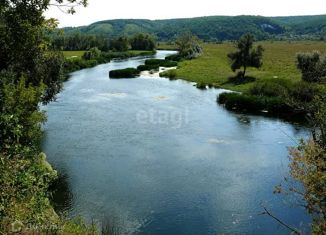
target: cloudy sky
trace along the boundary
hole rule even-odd
[[[89,0],[89,4],[87,8],[77,8],[77,13],[71,16],[63,13],[55,7],[52,7],[46,14],[47,17],[53,17],[59,19],[61,27],[68,26],[75,26],[86,25],[100,20],[128,18],[139,19],[159,19],[178,18],[217,15],[252,15],[275,16],[300,15],[326,14],[326,0],[166,0],[162,1],[150,0]]]

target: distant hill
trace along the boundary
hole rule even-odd
[[[300,16],[278,17],[246,16],[214,16],[179,19],[157,20],[133,19],[123,19],[100,21],[87,26],[75,27],[68,27],[63,29],[67,35],[75,33],[79,33],[93,35],[99,35],[107,37],[114,37],[122,35],[129,36],[139,32],[149,33],[154,35],[160,40],[164,41],[174,39],[179,32],[189,30],[203,40],[211,41],[220,40],[231,40],[239,38],[242,34],[250,32],[254,34],[259,40],[275,38],[319,38],[326,35],[326,15],[318,15],[314,16]]]

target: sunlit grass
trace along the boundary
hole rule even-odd
[[[177,71],[177,78],[181,78],[190,81],[219,85],[225,88],[234,90],[243,91],[248,89],[251,83],[242,84],[238,85],[228,82],[228,78],[235,75],[230,68],[230,64],[227,58],[227,54],[235,49],[231,43],[224,43],[222,44],[203,44],[203,48],[204,52],[202,56],[196,59],[179,63],[179,67]],[[314,50],[318,50],[323,53],[326,53],[326,42],[259,42],[255,44],[260,44],[265,48],[262,68],[258,69],[249,68],[247,76],[255,77],[258,80],[279,78],[284,79],[299,80],[301,77],[299,72],[296,67],[296,53],[301,52],[309,52]]]
[[[68,59],[75,58],[81,58],[85,52],[86,51],[63,51],[64,57]]]

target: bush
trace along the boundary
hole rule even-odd
[[[97,47],[93,47],[95,48],[92,48],[84,53],[83,57],[82,58],[86,60],[90,60],[95,59],[99,57],[100,57],[101,53],[101,52]]]
[[[173,70],[168,70],[160,73],[159,76],[162,77],[166,77],[170,79],[171,80],[172,80],[176,79],[177,75],[177,73],[175,69],[171,69]]]
[[[198,82],[196,85],[197,88],[200,89],[206,89],[207,88],[207,84],[203,82]]]
[[[110,79],[111,78],[134,78],[138,76],[139,76],[139,71],[137,69],[133,68],[127,68],[125,69],[113,70],[109,72]]]
[[[218,104],[224,104],[228,110],[234,110],[252,112],[256,113],[265,110],[269,112],[274,115],[285,114],[293,112],[292,108],[285,103],[284,99],[277,97],[255,96],[246,95],[237,93],[221,93],[218,98]]]
[[[254,84],[249,90],[249,94],[257,96],[280,97],[284,97],[288,95],[288,90],[291,85],[290,85],[288,81],[279,79],[275,79],[273,80],[269,80],[259,81]]]
[[[161,67],[176,67],[178,65],[176,61],[172,61],[163,59],[149,59],[145,61],[145,65],[155,65]]]
[[[165,60],[177,61],[178,62],[182,60],[183,59],[181,55],[179,54],[172,54],[174,55],[170,55],[166,57],[165,56]]]
[[[326,73],[326,56],[321,56],[320,52],[314,51],[316,52],[308,53],[299,53],[297,56],[297,67],[302,73],[302,79],[307,82],[320,82],[325,81]]]
[[[158,70],[159,68],[159,66],[157,65],[140,65],[136,68],[138,69],[136,70],[143,71]]]
[[[63,64],[64,69],[64,73],[67,74],[68,74],[74,71],[80,70],[86,68],[90,68],[95,66],[99,63],[98,62],[97,60],[87,60],[81,59],[77,58],[79,59],[66,59],[64,65]]]
[[[314,97],[319,93],[319,91],[318,87],[314,84],[302,81],[296,83],[290,88],[289,93],[290,98],[291,98],[298,102],[305,102],[307,103],[313,101]]]

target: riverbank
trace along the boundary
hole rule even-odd
[[[181,79],[197,83],[197,88],[204,89],[213,87],[220,88],[241,92],[243,94],[223,94],[223,96],[217,98],[218,103],[223,105],[229,110],[251,113],[262,113],[277,117],[284,117],[297,120],[304,119],[305,115],[310,112],[309,107],[315,95],[320,94],[325,91],[325,85],[322,83],[314,83],[302,81],[301,73],[296,66],[296,59],[297,53],[303,52],[320,51],[322,54],[326,52],[326,42],[257,42],[256,45],[261,44],[265,50],[263,56],[263,65],[261,69],[249,68],[245,79],[237,77],[231,69],[227,54],[235,50],[232,43],[212,44],[203,44],[203,53],[199,58],[179,62],[177,69],[161,73],[161,76],[173,79]]]
[[[290,81],[298,81],[301,79],[301,75],[299,71],[296,67],[296,54],[299,52],[310,52],[314,50],[318,50],[322,53],[326,53],[326,42],[301,42],[257,42],[257,44],[261,44],[265,50],[263,57],[263,65],[261,69],[248,68],[247,77],[255,78],[242,83],[238,83],[232,79],[235,75],[232,71],[227,56],[227,54],[234,50],[233,44],[231,43],[212,44],[206,43],[202,44],[203,50],[203,54],[196,59],[183,61],[178,64],[178,69],[173,72],[176,79],[181,79],[197,83],[201,83],[235,91],[245,92],[249,90],[252,84],[258,81],[265,80],[282,79]]]
[[[69,78],[69,73],[83,69],[88,68],[90,68],[100,64],[107,63],[114,59],[125,59],[133,57],[142,56],[150,56],[155,55],[156,51],[143,51],[129,50],[131,51],[121,52],[101,52],[99,56],[91,59],[84,59],[83,56],[86,51],[63,51],[63,54],[65,58],[64,67],[65,80]]]

